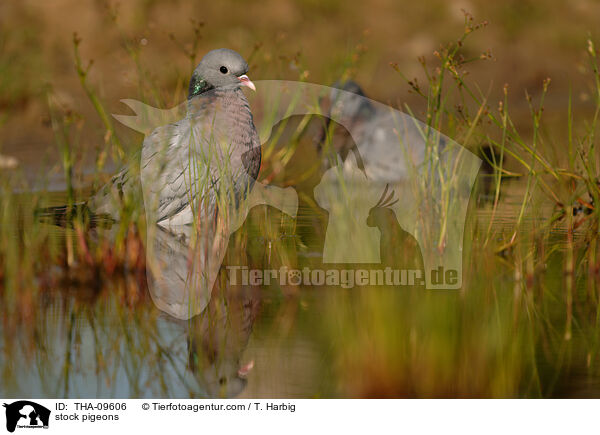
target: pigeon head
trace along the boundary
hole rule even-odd
[[[202,59],[194,71],[191,79],[189,88],[188,99],[205,92],[216,88],[227,87],[237,88],[235,87],[246,86],[255,91],[255,86],[246,75],[248,71],[248,64],[241,55],[234,51],[229,49],[222,48],[208,52]]]
[[[329,111],[329,118],[333,118],[337,121],[343,123],[352,123],[358,121],[365,121],[373,114],[374,108],[366,97],[360,86],[355,82],[351,80],[341,82],[337,82],[332,85],[332,89],[330,93],[331,107]]]

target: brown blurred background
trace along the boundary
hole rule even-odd
[[[427,1],[404,1],[376,0],[369,2],[330,0],[268,0],[260,4],[231,0],[210,2],[135,0],[120,2],[97,0],[55,0],[48,2],[27,0],[0,2],[0,153],[16,157],[24,168],[43,157],[53,161],[55,147],[48,111],[49,96],[63,110],[77,112],[85,126],[80,142],[82,147],[96,147],[104,132],[78,80],[74,64],[73,35],[75,31],[81,39],[80,51],[84,64],[93,59],[87,81],[111,113],[127,113],[127,109],[118,101],[122,98],[139,98],[156,105],[173,105],[183,100],[191,68],[210,48],[229,47],[249,58],[251,79],[301,79],[328,85],[345,73],[358,81],[371,98],[398,105],[408,102],[419,116],[425,103],[408,92],[409,88],[389,63],[396,63],[407,77],[424,77],[417,56],[433,59],[432,52],[442,44],[455,40],[461,35],[464,24],[463,9],[471,13],[477,22],[487,20],[489,25],[470,39],[464,53],[475,57],[490,49],[494,59],[469,65],[470,78],[489,98],[491,106],[496,106],[505,82],[509,84],[513,110],[526,116],[525,89],[535,97],[540,92],[543,78],[553,78],[545,109],[549,118],[565,118],[570,89],[575,110],[586,110],[590,98],[587,92],[590,78],[583,75],[587,37],[597,38],[600,15],[600,2],[589,0],[558,1],[508,0],[495,3],[483,0]]]

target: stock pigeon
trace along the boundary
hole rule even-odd
[[[198,212],[213,214],[222,195],[232,195],[224,202],[235,206],[244,195],[251,189],[260,169],[261,155],[260,143],[249,104],[241,89],[242,85],[255,91],[255,86],[247,76],[248,64],[236,51],[222,48],[208,52],[195,69],[190,80],[186,114],[181,120],[157,128],[144,140],[139,169],[135,164],[125,167],[85,203],[85,207],[92,216],[106,217],[118,221],[128,198],[140,198],[140,176],[148,222],[163,226],[191,224]],[[66,214],[68,207],[54,207],[46,210],[44,214],[57,216]]]
[[[332,153],[339,154],[344,162],[348,152],[352,151],[358,165],[366,174],[369,179],[384,183],[403,181],[413,176],[412,172],[425,158],[426,151],[424,135],[428,129],[406,116],[388,107],[369,99],[358,84],[350,79],[346,81],[334,83],[329,96],[330,104],[327,114],[326,125],[320,135],[317,150],[323,155],[325,169],[338,159]],[[439,136],[432,139],[435,146],[440,151],[445,146],[445,139]],[[342,125],[345,129],[334,128],[331,136],[331,119]]]
[[[255,90],[254,85],[247,76],[248,64],[237,52],[227,49],[217,49],[206,54],[194,71],[189,85],[187,115],[178,122],[157,128],[144,142],[142,150],[141,167],[142,184],[146,181],[144,198],[147,213],[151,209],[151,222],[163,225],[183,225],[192,223],[202,200],[202,205],[209,216],[215,210],[218,195],[224,192],[235,202],[250,189],[259,172],[261,156],[260,143],[248,102],[241,89],[243,85]],[[126,169],[89,202],[92,211],[99,214],[108,214],[115,219],[113,202],[115,187],[119,196],[129,180],[128,170]]]

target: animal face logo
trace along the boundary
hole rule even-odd
[[[324,115],[344,127],[356,146],[343,162],[338,156],[337,163],[327,170],[313,192],[316,202],[330,213],[323,254],[323,263],[380,263],[381,232],[377,227],[377,215],[384,212],[394,216],[399,226],[415,238],[422,253],[426,288],[459,289],[462,285],[462,254],[464,227],[470,194],[481,163],[479,158],[452,140],[408,115],[365,97],[362,93],[301,82],[277,81],[256,82],[257,93],[250,98],[261,144],[268,139],[274,126],[284,119],[294,115]],[[189,185],[190,203],[207,201],[202,209],[213,217],[215,208],[219,210],[217,223],[211,218],[209,227],[191,229],[187,216],[199,217],[176,208],[178,203],[167,205],[175,208],[177,217],[166,223],[148,226],[147,257],[150,293],[159,308],[178,318],[187,319],[201,312],[206,306],[224,256],[230,234],[242,225],[250,208],[259,204],[270,204],[295,218],[299,198],[293,188],[282,189],[247,179],[244,185],[250,188],[246,195],[221,195],[225,203],[217,205],[208,201],[209,191],[218,183],[223,190],[236,191],[235,182],[227,186],[224,180],[237,180],[237,176],[227,164],[234,160],[226,142],[218,140],[221,113],[213,113],[211,120],[214,130],[208,131],[189,122],[189,102],[168,110],[157,109],[133,100],[121,100],[136,112],[135,116],[113,115],[120,122],[149,136],[160,135],[163,148],[142,152],[141,177],[146,215],[151,217],[160,214],[166,185],[179,187],[193,178],[203,184],[199,189]],[[184,135],[191,150],[201,142],[206,152],[200,152],[196,169],[176,167],[172,135]],[[440,268],[453,272],[451,279],[440,282],[432,278]],[[319,103],[326,96],[334,99],[330,111],[324,114]],[[181,126],[185,119],[189,126],[185,131],[160,127],[175,124]],[[194,258],[178,254],[190,251],[191,245],[204,249],[192,249]],[[170,164],[170,178],[161,175]],[[258,106],[264,108],[259,115],[253,109]],[[155,158],[162,153],[164,159]]]
[[[49,426],[50,410],[34,402],[23,400],[21,401],[17,401],[10,404],[4,404],[6,417],[6,428],[10,433],[14,432],[16,428],[48,428]]]

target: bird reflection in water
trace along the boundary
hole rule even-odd
[[[267,204],[279,209],[292,217],[296,217],[297,197],[292,190],[256,183],[252,192],[228,215],[218,213],[213,218],[204,220],[200,227],[189,225],[165,228],[157,226],[149,234],[146,255],[148,289],[154,303],[160,310],[169,315],[170,320],[183,328],[187,337],[187,354],[188,366],[201,389],[210,397],[235,397],[246,387],[246,376],[253,366],[252,360],[244,362],[242,357],[248,343],[254,322],[260,310],[260,288],[248,286],[229,286],[221,267],[228,246],[236,251],[231,253],[238,265],[247,265],[249,256],[245,249],[237,249],[229,243],[230,235],[241,227],[250,209],[256,205]]]

